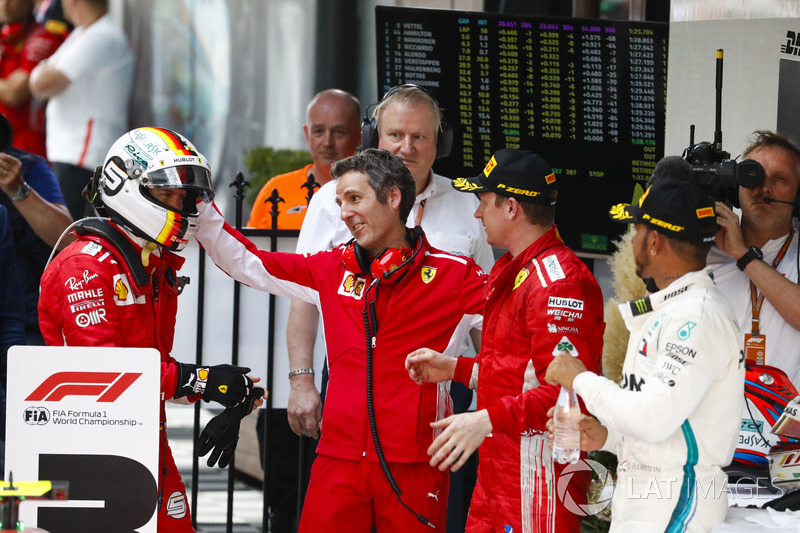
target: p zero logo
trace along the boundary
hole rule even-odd
[[[122,393],[130,387],[142,374],[133,372],[60,372],[47,377],[24,401],[59,401],[68,396],[98,396],[97,402],[103,402],[108,403],[116,401]]]

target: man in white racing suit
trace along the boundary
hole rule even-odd
[[[575,389],[595,417],[584,416],[580,423],[582,450],[601,449],[618,454],[618,478],[613,497],[611,531],[708,531],[725,519],[728,504],[723,469],[731,460],[738,437],[743,399],[744,359],[741,334],[733,310],[704,267],[717,227],[713,200],[690,183],[667,178],[655,182],[640,199],[638,207],[620,204],[611,209],[612,218],[636,224],[633,245],[637,276],[653,278],[659,290],[644,298],[619,305],[626,323],[631,332],[620,385],[586,370],[580,361],[565,354],[555,357],[546,374],[547,382]]]

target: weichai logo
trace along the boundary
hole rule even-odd
[[[97,402],[113,402],[143,374],[132,372],[58,372],[45,379],[24,401],[60,401],[68,396],[97,396]]]

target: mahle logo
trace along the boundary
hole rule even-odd
[[[613,483],[609,472],[603,465],[590,459],[583,459],[565,467],[558,479],[556,489],[558,498],[563,504],[565,508],[574,514],[580,516],[592,516],[600,513],[608,507],[611,503],[611,497],[613,493]],[[598,501],[585,504],[580,504],[576,503],[570,494],[567,489],[574,474],[579,472],[592,471],[604,485],[604,487],[599,496]],[[610,486],[611,490],[607,490]]]

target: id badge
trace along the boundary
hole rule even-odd
[[[748,363],[761,365],[765,364],[765,335],[753,335],[749,333],[745,333],[744,338],[744,346],[745,358]]]

